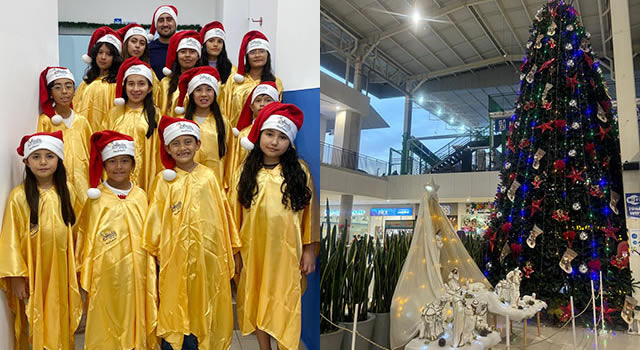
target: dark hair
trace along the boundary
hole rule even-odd
[[[214,93],[214,97],[213,102],[210,106],[210,110],[214,116],[216,124],[218,143],[219,158],[221,158],[225,155],[227,146],[226,143],[226,132],[224,123],[219,106],[217,102],[217,94]],[[185,114],[185,118],[189,120],[193,120],[193,116],[195,112],[196,107],[195,100],[192,92],[189,96],[189,102],[187,106]]]
[[[179,79],[182,73],[182,69],[179,63],[178,56],[178,52],[176,52],[176,56],[172,68],[171,67],[172,73],[170,79],[168,93],[167,98],[168,96],[168,108],[171,109],[173,101],[172,95],[178,88]],[[199,67],[201,63],[201,60],[196,60],[195,66],[191,68]]]
[[[53,175],[53,180],[56,191],[60,199],[61,205],[61,214],[65,225],[74,225],[76,220],[75,214],[71,205],[70,194],[67,184],[67,180],[66,173],[62,159],[58,158],[57,167]],[[25,170],[26,174],[24,182],[24,189],[26,198],[30,212],[30,224],[33,226],[38,225],[39,221],[38,208],[39,210],[39,191],[37,185],[37,179],[35,175],[28,166],[25,165]]]
[[[146,40],[146,37],[145,40],[145,48],[142,55],[138,58],[142,61],[148,64],[150,63],[149,50],[149,44]],[[122,58],[123,56],[123,61],[131,57],[128,52],[128,43],[131,38],[130,36],[123,44],[123,53]]]
[[[118,52],[114,45],[104,42],[100,42],[91,49],[90,56],[92,60],[90,65],[87,68],[85,72],[85,77],[84,79],[85,83],[89,84],[99,77],[101,72],[97,64],[96,59],[99,50],[104,44],[108,48],[113,58],[112,64],[109,69],[109,74],[102,80],[111,83],[116,83],[118,71],[123,61],[122,56]]]
[[[53,87],[55,83],[55,80],[53,81],[47,85],[47,93],[50,98],[53,99],[52,90]],[[75,88],[75,81],[72,80],[72,81],[74,85],[74,90]],[[74,93],[75,95],[75,90]]]
[[[220,84],[224,84],[227,80],[230,74],[232,68],[232,64],[228,57],[226,50],[226,45],[223,39],[223,46],[221,51],[216,60],[216,68],[219,73],[220,77]],[[208,58],[208,54],[206,48],[206,43],[202,45],[201,60],[201,64],[206,67],[209,63]]]
[[[280,157],[280,163],[282,166],[282,173],[284,180],[281,186],[282,202],[285,208],[290,208],[294,211],[298,211],[303,209],[309,204],[312,194],[311,190],[307,185],[307,176],[299,162],[297,152],[291,144],[286,152]],[[253,150],[249,153],[243,167],[238,186],[238,199],[242,206],[249,209],[253,203],[254,198],[258,192],[257,175],[259,171],[263,166],[263,152],[257,144]]]
[[[269,52],[267,50],[267,60],[263,69],[261,76],[261,82],[271,81],[275,83],[276,79],[271,70],[271,57]],[[245,73],[249,72],[251,65],[250,67],[248,56],[248,52],[245,56]]]
[[[148,125],[148,129],[145,136],[148,140],[152,136],[157,126],[156,115],[156,111],[153,100],[152,93],[152,82],[149,82],[147,78],[147,82],[149,83],[150,90],[143,100],[143,112],[146,112]],[[125,102],[128,101],[128,96],[126,90],[126,84],[128,77],[123,82],[124,85],[122,93],[122,97],[124,98]]]

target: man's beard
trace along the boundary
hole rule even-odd
[[[170,39],[176,32],[176,30],[175,30],[168,35],[164,35],[159,32],[158,33],[159,37],[163,38],[164,39]]]

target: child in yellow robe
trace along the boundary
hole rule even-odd
[[[227,200],[212,170],[194,161],[194,157],[201,144],[199,126],[194,122],[186,119],[163,116],[159,125],[160,138],[163,145],[162,162],[166,169],[156,177],[153,187],[149,194],[150,204],[143,232],[143,248],[156,257],[159,268],[159,297],[157,335],[163,339],[163,349],[228,349],[231,344],[233,329],[233,314],[230,281],[234,274],[233,249],[239,248],[239,240]]]
[[[130,181],[130,175],[136,164],[134,142],[132,137],[108,130],[93,134],[91,141],[91,187],[88,191],[89,197],[75,227],[77,240],[76,255],[81,276],[80,281],[82,288],[87,291],[87,320],[85,332],[85,349],[157,350],[155,327],[157,320],[156,304],[157,300],[155,262],[152,256],[142,249],[142,225],[148,209],[146,193]],[[100,184],[104,167],[108,179]]]
[[[160,82],[160,89],[158,89],[158,95],[154,96],[155,101],[162,115],[176,116],[174,109],[177,104],[179,92],[178,85],[181,74],[189,69],[200,66],[200,53],[202,49],[202,45],[200,41],[200,35],[197,31],[191,30],[179,31],[171,37],[168,48],[166,63],[163,69],[165,76]]]
[[[209,65],[190,69],[182,74],[179,83],[180,94],[178,98],[178,104],[175,109],[177,114],[182,115],[189,120],[195,120],[200,128],[201,137],[205,141],[196,153],[195,161],[212,169],[216,176],[218,183],[226,189],[228,183],[227,176],[227,166],[231,141],[232,141],[230,125],[222,115],[216,99],[220,78],[217,70]],[[188,95],[188,101],[186,112],[183,103]]]
[[[237,73],[225,85],[225,90],[221,95],[225,96],[224,106],[222,108],[232,127],[236,127],[245,102],[255,87],[262,82],[270,81],[275,82],[280,95],[284,89],[281,80],[272,73],[271,62],[271,54],[269,42],[263,33],[253,30],[244,35],[239,52]]]
[[[132,57],[137,57],[142,61],[150,65],[149,41],[153,39],[153,35],[147,33],[147,31],[140,25],[136,23],[131,23],[121,28],[117,32],[123,43],[123,51],[122,56],[124,61]],[[158,89],[160,88],[160,81],[152,69],[153,82],[152,80],[153,93],[154,98],[159,93]]]
[[[73,111],[71,103],[75,92],[75,80],[69,69],[62,67],[48,67],[40,74],[40,104],[42,112],[38,119],[37,132],[47,132],[62,131],[64,140],[64,162],[67,174],[67,180],[74,187],[74,191],[83,203],[86,199],[86,191],[89,187],[88,183],[89,153],[89,139],[92,132],[88,120],[83,116]]]
[[[236,299],[239,327],[243,334],[255,333],[261,350],[270,350],[270,337],[275,338],[280,349],[298,349],[301,330],[301,299],[305,286],[304,276],[315,270],[315,253],[319,240],[318,207],[314,198],[313,182],[307,164],[298,158],[293,142],[303,120],[302,112],[294,105],[273,102],[263,108],[254,122],[249,136],[241,139],[242,146],[250,150],[241,172],[237,172],[230,196],[230,202],[239,231],[241,242],[240,252],[235,255],[236,270],[240,275]]]
[[[108,117],[111,122],[108,129],[133,137],[135,144],[136,158],[136,166],[133,171],[132,178],[135,184],[148,191],[154,178],[160,168],[159,143],[157,133],[155,132],[160,115],[152,100],[152,71],[149,65],[143,62],[136,57],[131,57],[122,64],[118,74],[115,106],[110,112]]]
[[[14,328],[15,334],[15,349],[51,349],[74,350],[74,334],[82,315],[82,303],[77,281],[72,230],[75,220],[73,204],[75,200],[73,190],[67,186],[64,164],[64,149],[61,130],[53,133],[38,133],[23,137],[17,153],[24,158],[26,176],[25,181],[12,190],[6,204],[0,239],[0,288],[6,292],[10,308],[15,316]]]
[[[120,65],[123,61],[121,56],[122,44],[118,35],[113,29],[105,26],[95,30],[90,41],[87,54],[84,54],[82,58],[85,63],[89,64],[83,81],[78,88],[74,97],[73,102],[76,111],[87,118],[90,123],[92,131],[100,131],[106,128],[105,119],[113,106],[116,78]]]
[[[233,77],[237,71],[237,67],[231,63],[228,57],[225,40],[226,33],[223,24],[218,21],[214,21],[205,25],[200,32],[200,36],[202,45],[201,62],[203,66],[210,66],[214,68],[218,71],[220,76],[219,85],[219,93],[216,93],[222,116],[226,114],[225,105],[224,87],[229,77]]]
[[[250,96],[248,96],[237,124],[232,130],[235,137],[232,142],[230,155],[228,161],[228,174],[227,179],[231,182],[234,173],[242,170],[241,167],[249,152],[241,146],[240,141],[243,137],[248,137],[253,122],[257,117],[258,113],[267,105],[273,102],[279,101],[280,95],[275,83],[269,81],[261,83],[255,87]]]

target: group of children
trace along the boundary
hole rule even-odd
[[[149,36],[141,26],[133,23],[116,32],[104,26],[94,32],[84,61],[89,64],[84,81],[76,88],[72,73],[64,67],[47,67],[40,76],[40,114],[37,133],[22,138],[18,151],[25,165],[25,179],[8,197],[0,238],[0,288],[4,290],[15,317],[16,349],[74,349],[74,333],[86,311],[85,349],[156,349],[160,343],[163,349],[229,349],[233,332],[232,280],[237,287],[237,321],[243,334],[255,333],[261,349],[269,349],[273,337],[281,349],[298,349],[301,326],[301,297],[305,287],[304,275],[313,272],[319,235],[313,182],[307,165],[298,156],[293,142],[304,120],[300,108],[279,102],[283,84],[271,73],[269,43],[263,34],[254,30],[244,36],[237,69],[226,56],[222,23],[211,22],[200,31],[175,31],[176,8],[162,5],[155,12],[151,29],[173,23],[163,73],[168,75],[159,81],[149,62]]]

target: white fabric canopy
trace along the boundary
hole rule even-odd
[[[432,180],[430,185],[425,186],[427,190],[422,198],[410,248],[396,287],[393,297],[390,315],[390,341],[392,349],[400,348],[418,335],[418,326],[423,306],[436,300],[445,293],[442,275],[447,276],[454,267],[458,268],[461,284],[479,282],[490,288],[491,286],[466,250],[441,208],[436,194],[438,186]],[[438,248],[437,242],[442,239],[442,248]]]

